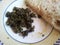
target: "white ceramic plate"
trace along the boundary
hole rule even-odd
[[[35,43],[41,41],[42,41],[48,37],[52,31],[52,26],[47,23],[42,19],[40,18],[41,19],[35,18],[34,19],[34,23],[32,24],[36,26],[35,27],[34,32],[29,33],[28,36],[27,35],[24,39],[21,35],[20,37],[19,35],[14,33],[10,27],[6,25],[7,17],[6,18],[4,14],[4,16],[3,21],[5,29],[7,33],[7,35],[8,33],[10,37],[19,42],[28,43]],[[5,15],[7,11],[10,11],[11,12],[14,7],[18,7],[23,8],[21,7],[26,8],[25,3],[24,5],[24,0],[19,0],[15,1],[9,5],[5,12]],[[44,34],[43,38],[42,35],[42,34]]]

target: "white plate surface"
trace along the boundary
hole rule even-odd
[[[17,41],[19,42],[28,43],[33,43],[41,41],[48,37],[48,36],[52,31],[52,26],[47,23],[42,19],[40,18],[41,19],[35,18],[34,19],[34,23],[32,24],[36,26],[35,27],[34,32],[27,34],[29,35],[24,38],[22,36],[18,36],[20,35],[14,33],[9,26],[6,25],[7,17],[6,18],[4,14],[4,18],[3,21],[5,29],[8,35],[9,34],[11,37],[12,38]],[[24,2],[24,0],[18,0],[14,2],[7,8],[7,9],[5,13],[5,15],[7,11],[10,11],[11,12],[14,7],[18,7],[23,8],[21,7],[26,8]],[[42,37],[42,35],[43,34],[46,36]]]

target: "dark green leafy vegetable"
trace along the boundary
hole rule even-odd
[[[6,13],[6,17],[8,17],[7,21],[6,22],[7,25],[11,27],[14,33],[19,33],[24,37],[28,35],[28,33],[35,31],[34,30],[34,26],[32,26],[33,20],[31,19],[37,16],[29,9],[27,7],[26,9],[22,8],[14,7],[12,12],[8,12]],[[23,31],[23,28],[22,27],[28,28],[26,29],[28,30]]]
[[[43,37],[46,35],[42,34],[42,38]]]
[[[12,12],[8,12],[6,13],[6,17],[8,17],[6,24],[11,27],[14,33],[20,33],[23,37],[27,36],[29,32],[33,32],[34,30],[34,26],[32,27],[33,20],[31,19],[34,17],[36,17],[34,13],[31,13],[31,9],[30,11],[27,7],[26,9],[22,8],[14,7]],[[23,31],[23,28],[22,27],[28,28],[26,29],[28,30]]]

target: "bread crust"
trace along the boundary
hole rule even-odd
[[[50,23],[51,25],[54,26],[54,28],[60,30],[60,26],[58,26],[58,24],[56,23],[57,22],[57,20],[59,20],[60,21],[60,15],[52,15],[56,13],[54,11],[57,11],[54,9],[55,7],[54,6],[50,6],[51,8],[53,8],[53,9],[50,10],[53,10],[53,12],[49,12],[49,10],[47,10],[47,8],[43,9],[44,7],[42,6],[42,3],[39,4],[37,7],[34,5],[30,3],[29,3],[29,1],[27,0],[25,1],[27,7],[29,7],[30,9],[39,15],[42,16],[43,19],[49,23]],[[51,1],[51,0],[49,0],[49,2],[48,3],[50,2],[51,3],[53,1],[55,3],[59,1],[53,0]],[[34,2],[31,0],[31,1]],[[54,17],[57,17],[57,18]],[[56,19],[59,18],[59,19]],[[38,6],[40,6],[38,7]],[[42,0],[41,0],[42,1]],[[48,4],[49,5],[49,4]],[[54,7],[54,8],[53,7]],[[60,23],[60,22],[59,23]]]

